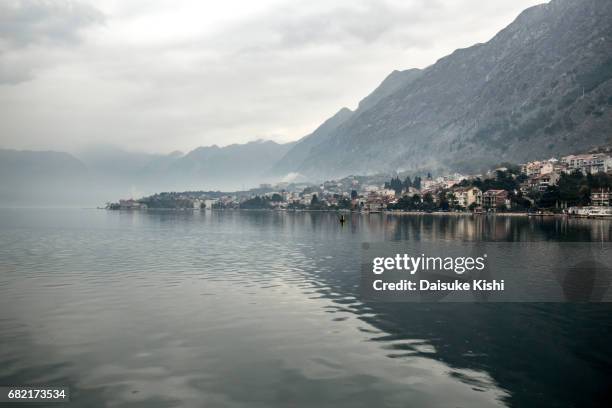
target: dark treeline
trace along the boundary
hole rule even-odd
[[[401,194],[402,191],[406,190],[411,187],[421,190],[421,178],[417,176],[413,180],[408,176],[402,181],[399,176],[393,178],[388,182],[385,183],[384,187],[388,189],[394,189],[397,195]]]

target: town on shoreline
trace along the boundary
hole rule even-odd
[[[107,204],[106,208],[113,210],[169,209],[266,210],[313,211],[352,211],[372,213],[383,212],[418,213],[449,212],[475,214],[493,213],[498,214],[529,214],[542,215],[565,214],[589,217],[612,217],[612,147],[606,147],[587,153],[533,161],[519,165],[505,163],[483,174],[464,175],[457,173],[433,177],[431,173],[411,176],[350,176],[335,180],[326,181],[318,185],[310,183],[294,183],[262,184],[257,188],[235,192],[205,191],[165,192],[137,199],[127,199]]]

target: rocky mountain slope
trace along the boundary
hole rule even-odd
[[[407,71],[405,80],[386,81],[352,113],[321,137],[317,131],[298,142],[280,163],[289,164],[275,167],[276,173],[297,172],[310,178],[319,179],[347,175],[403,170],[447,170],[476,171],[502,161],[523,161],[528,159],[572,152],[609,142],[612,123],[612,0],[553,0],[549,3],[527,9],[511,24],[486,43],[458,50],[422,71]]]

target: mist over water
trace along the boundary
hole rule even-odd
[[[71,406],[243,407],[507,406],[597,406],[608,398],[612,365],[612,306],[608,304],[485,304],[369,303],[362,301],[359,288],[359,258],[362,242],[401,241],[528,241],[535,245],[553,242],[611,242],[612,221],[514,217],[352,215],[343,227],[332,213],[222,212],[112,212],[92,210],[0,210],[0,384],[61,384],[71,386]]]

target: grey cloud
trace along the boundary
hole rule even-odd
[[[103,29],[91,29],[83,38],[78,31],[104,22],[104,17],[94,9],[83,4],[30,2],[11,3],[11,8],[0,0],[0,46],[9,49],[0,59],[0,99],[0,144],[6,147],[67,149],[102,141],[131,149],[156,151],[189,150],[197,146],[243,142],[260,137],[287,141],[305,135],[343,106],[353,107],[392,70],[426,66],[454,49],[485,40],[509,22],[523,8],[541,0],[516,0],[500,2],[461,0],[450,2],[427,0],[318,0],[288,0],[227,21],[212,29],[199,31],[196,22],[193,35],[176,34],[170,26],[160,32],[169,3],[145,0],[118,2],[121,10],[103,8],[108,15]],[[4,23],[7,19],[14,22],[10,31]],[[15,4],[25,5],[17,13]]]
[[[8,84],[13,85],[33,79],[35,70],[46,65],[42,58],[35,59],[27,52],[29,47],[63,46],[77,44],[79,40],[79,30],[86,27],[104,22],[104,15],[90,5],[66,0],[12,0],[0,2],[0,84]]]
[[[310,44],[318,44],[332,42],[354,41],[362,43],[370,43],[378,41],[384,37],[397,32],[406,26],[423,20],[429,8],[413,2],[396,3],[387,1],[366,0],[361,2],[351,2],[323,11],[302,16],[298,15],[292,18],[291,10],[284,10],[290,17],[285,20],[281,20],[276,28],[282,37],[282,41],[285,45],[292,46]]]
[[[64,0],[51,1],[47,0],[10,0],[0,3],[0,37],[7,46],[23,46],[31,44],[48,42],[55,43],[75,43],[78,39],[78,31],[84,27],[104,22],[104,15],[93,7],[87,4]]]

